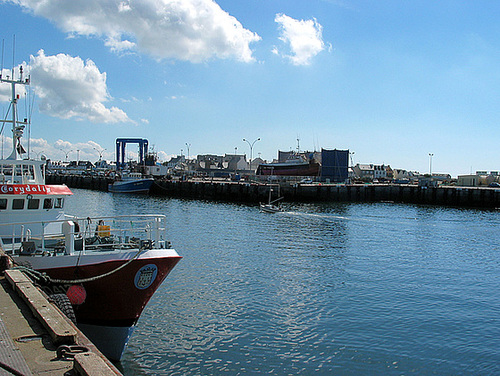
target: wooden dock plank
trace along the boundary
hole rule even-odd
[[[17,270],[7,270],[5,273],[7,279],[12,285],[14,289],[28,305],[35,316],[47,330],[55,344],[75,344],[77,332],[68,322],[61,312],[55,308],[21,271]]]
[[[86,376],[114,375],[117,373],[105,363],[103,359],[93,353],[89,352],[75,355],[74,360],[74,364],[73,366],[75,370],[79,375]]]

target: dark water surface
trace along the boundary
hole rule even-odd
[[[257,207],[145,196],[129,196],[74,189],[75,195],[66,206],[71,214],[96,215],[139,213],[164,213],[169,221],[168,236],[178,253],[184,257],[157,292],[144,311],[121,364],[125,375],[414,375],[500,375],[500,212],[388,204],[354,204],[288,205],[284,213],[270,214],[260,213]]]

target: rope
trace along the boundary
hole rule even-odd
[[[13,269],[21,270],[33,279],[37,281],[42,281],[42,283],[56,283],[77,284],[90,282],[98,280],[104,278],[117,272],[127,266],[138,257],[143,250],[139,248],[139,251],[128,261],[124,264],[120,266],[115,269],[103,274],[89,278],[81,279],[70,280],[54,279],[49,276],[45,273],[39,272],[33,269],[23,266],[17,266]]]

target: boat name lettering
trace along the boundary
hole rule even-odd
[[[51,191],[50,187],[43,185],[38,185],[26,184],[20,185],[2,184],[0,187],[0,192],[4,194],[47,194]]]

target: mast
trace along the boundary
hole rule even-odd
[[[25,80],[23,77],[23,68],[22,65],[19,69],[19,78],[17,81],[14,77],[15,73],[12,67],[12,78],[7,77],[5,79],[2,74],[4,72],[0,72],[0,83],[10,83],[12,95],[11,100],[12,120],[5,119],[4,122],[12,124],[13,145],[13,149],[11,155],[6,159],[10,159],[17,160],[22,159],[20,155],[25,153],[25,151],[21,144],[21,140],[23,133],[24,129],[28,123],[28,119],[24,119],[24,121],[17,121],[17,104],[19,97],[16,93],[16,85],[30,85],[30,79],[28,76]]]

